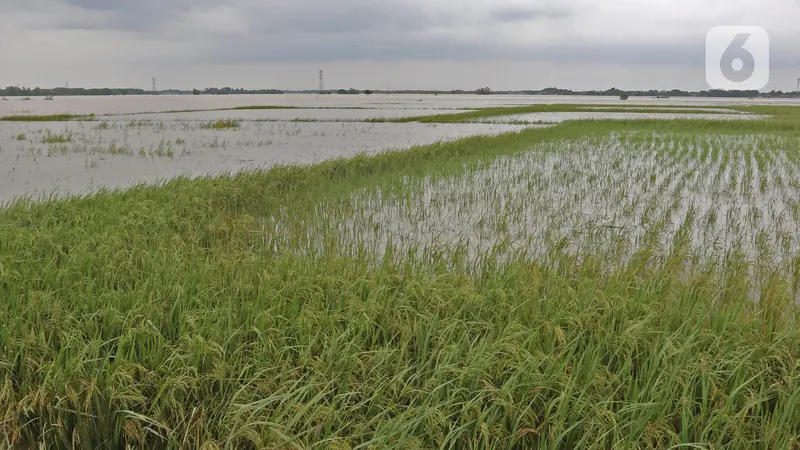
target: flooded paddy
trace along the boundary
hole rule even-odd
[[[797,269],[800,235],[800,156],[787,150],[800,147],[800,139],[763,135],[739,136],[640,133],[601,138],[566,140],[538,144],[527,152],[467,166],[452,174],[412,178],[399,174],[384,185],[361,189],[350,196],[316,204],[301,225],[292,221],[293,210],[265,225],[272,246],[294,246],[314,255],[332,248],[362,257],[382,258],[386,252],[434,259],[462,257],[476,265],[484,259],[509,260],[519,256],[543,262],[558,258],[599,258],[609,268],[625,266],[638,255],[648,254],[661,264],[675,254],[685,255],[691,267],[721,266],[733,256],[758,266],[790,275]]]
[[[215,122],[181,120],[163,121],[142,117],[135,120],[103,120],[68,122],[0,122],[0,201],[7,201],[20,196],[38,196],[52,194],[86,193],[101,188],[129,187],[144,182],[154,182],[182,175],[195,176],[232,172],[284,163],[304,164],[363,153],[371,154],[390,149],[399,149],[480,134],[488,135],[520,130],[522,126],[497,124],[424,124],[255,122],[251,121],[232,122],[237,125],[232,128],[214,129]]]
[[[26,101],[14,97],[0,103],[0,116],[24,114],[95,114],[99,115],[156,112],[175,110],[205,110],[255,105],[271,105],[310,108],[341,108],[356,107],[376,109],[429,109],[433,110],[468,109],[503,106],[515,106],[541,104],[606,104],[656,106],[704,106],[716,107],[730,105],[800,105],[800,99],[747,99],[678,97],[666,99],[658,99],[647,97],[632,97],[625,102],[616,97],[583,96],[481,95],[424,95],[402,94],[343,95],[283,94],[279,95],[195,95],[57,97],[52,101],[45,101],[39,96]]]
[[[217,120],[231,118],[249,121],[362,121],[370,119],[393,119],[431,115],[463,113],[471,110],[401,109],[390,109],[266,109],[201,111],[132,115],[108,116],[107,120],[136,120],[144,118],[157,121],[190,120]]]
[[[751,120],[760,118],[760,116],[742,113],[738,114],[706,114],[670,112],[666,113],[622,112],[579,112],[548,112],[519,114],[477,119],[476,122],[504,123],[548,123],[552,124],[559,123],[569,120],[679,120],[683,119],[694,120]]]
[[[789,448],[798,441],[800,393],[798,298],[800,287],[800,114],[776,108],[773,119],[743,122],[574,122],[532,130],[519,124],[314,122],[246,120],[230,111],[220,116],[114,118],[87,107],[91,120],[62,122],[0,122],[0,195],[6,198],[56,189],[58,194],[121,186],[176,176],[234,171],[281,162],[304,163],[365,152],[380,155],[206,180],[181,179],[162,187],[67,201],[15,203],[0,213],[0,337],[6,363],[0,364],[6,447],[23,448],[193,448],[329,447],[461,448],[669,448],[716,445],[728,448]],[[507,131],[521,131],[387,153],[383,149]],[[466,99],[474,103],[509,100]]]

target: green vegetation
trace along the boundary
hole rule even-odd
[[[177,179],[161,185],[58,200],[13,202],[0,212],[0,434],[6,445],[100,448],[787,448],[800,446],[800,339],[795,302],[800,286],[800,153],[800,122],[796,108],[742,108],[772,118],[746,121],[660,120],[577,121],[493,137],[476,137],[383,154],[195,180]],[[455,115],[475,119],[499,112],[493,109]]]
[[[94,118],[94,114],[86,115],[60,114],[55,115],[21,115],[0,117],[0,121],[30,122],[48,122],[61,121],[84,120],[90,120]]]
[[[266,105],[253,105],[251,106],[241,106],[237,107],[229,108],[229,110],[262,110],[283,109],[300,109],[299,107],[293,106]]]
[[[18,141],[22,141],[26,140],[26,135],[24,133],[20,133],[14,138]]]
[[[54,133],[48,130],[46,134],[42,137],[41,142],[47,144],[66,143],[71,142],[72,138],[71,133],[64,134],[60,133]]]
[[[238,128],[241,123],[238,119],[219,119],[221,120],[207,122],[201,125],[201,128],[206,129],[231,129]]]
[[[675,106],[648,105],[644,104],[640,105],[632,104],[620,105],[552,104],[536,104],[523,106],[486,108],[454,114],[446,114],[409,117],[393,119],[370,119],[369,122],[388,122],[405,123],[410,122],[433,123],[464,123],[478,121],[489,118],[520,114],[539,113],[598,112],[618,113],[625,112],[648,113],[669,113]],[[682,114],[732,114],[737,112],[755,112],[759,110],[771,110],[790,107],[768,107],[764,108],[750,107],[732,107],[716,108],[705,106],[680,106]],[[793,111],[791,114],[796,115]]]

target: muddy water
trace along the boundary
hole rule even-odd
[[[583,96],[477,95],[414,95],[410,94],[350,95],[285,94],[281,95],[242,95],[220,96],[194,95],[58,97],[51,101],[45,101],[40,96],[27,101],[12,97],[5,101],[0,100],[0,116],[16,114],[51,114],[55,113],[96,114],[117,114],[151,112],[174,110],[226,108],[251,105],[276,105],[306,107],[361,107],[385,109],[443,109],[562,103],[638,105],[680,106],[691,105],[703,105],[714,106],[764,104],[800,105],[800,99],[737,99],[681,98],[659,99],[644,97],[635,97],[623,102],[615,97]]]
[[[321,121],[363,121],[369,119],[391,119],[431,115],[464,113],[471,110],[463,110],[449,109],[445,110],[425,109],[390,109],[276,109],[242,110],[204,111],[176,113],[125,115],[115,115],[102,118],[113,121],[147,119],[164,121],[187,120],[216,120],[232,118],[250,121],[294,121],[298,120]]]
[[[628,113],[587,112],[544,113],[535,113],[519,114],[479,119],[480,122],[501,123],[560,123],[569,120],[601,120],[605,119],[618,120],[676,119],[699,120],[750,120],[762,117],[757,115],[745,114],[691,114],[674,112],[664,113],[638,113],[634,112]]]
[[[327,159],[350,156],[361,153],[372,154],[389,149],[399,149],[480,134],[493,134],[520,130],[525,127],[500,124],[427,124],[339,123],[243,122],[237,129],[223,130],[205,129],[200,121],[160,121],[145,118],[132,121],[101,121],[40,123],[24,122],[0,122],[0,203],[22,196],[38,197],[51,194],[59,195],[87,193],[100,188],[129,187],[143,182],[150,183],[182,175],[195,176],[232,172],[284,163],[311,163]]]

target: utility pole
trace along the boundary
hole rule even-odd
[[[800,76],[797,80],[797,92],[800,92]]]
[[[325,89],[324,76],[324,72],[323,70],[319,70],[319,93],[323,93]]]
[[[157,92],[156,85],[156,79],[154,76],[152,79],[152,93],[153,95],[157,95],[156,92]]]

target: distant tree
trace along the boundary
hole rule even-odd
[[[193,89],[192,93],[194,94],[192,95],[200,95],[200,91],[197,89]]]
[[[475,91],[476,94],[481,95],[490,95],[491,93],[491,91],[489,87],[483,87],[485,88],[481,88]]]
[[[366,95],[370,95],[374,92],[373,91],[369,89],[363,91]]]
[[[625,92],[623,92],[619,94],[619,98],[622,100],[627,100],[629,98],[629,94]]]
[[[337,89],[337,94],[346,94],[348,93],[347,90],[343,89],[339,89],[338,91]]]

